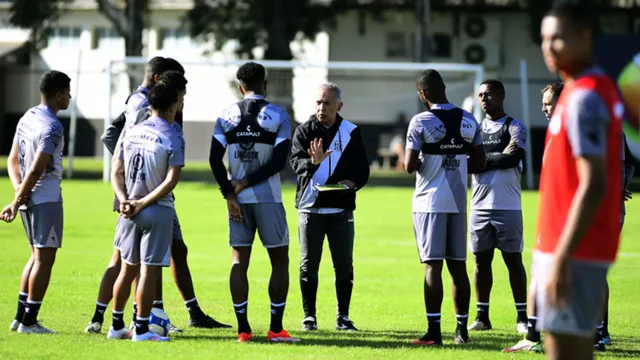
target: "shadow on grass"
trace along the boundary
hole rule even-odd
[[[403,348],[424,348],[421,346],[411,345],[412,341],[422,336],[422,332],[392,330],[386,331],[362,331],[350,333],[322,330],[318,330],[310,333],[294,334],[293,336],[299,336],[303,339],[291,346],[314,346],[348,348],[392,349]],[[439,349],[470,351],[484,350],[489,351],[500,351],[510,342],[514,343],[521,338],[517,335],[513,336],[499,333],[486,333],[476,342],[472,339],[471,343],[463,345],[457,345],[453,343],[454,333],[443,332],[444,345],[435,347]],[[236,341],[236,334],[188,335],[182,335],[174,337],[175,341],[186,340],[205,340]],[[265,336],[256,334],[251,342],[257,344],[265,344],[270,343]]]

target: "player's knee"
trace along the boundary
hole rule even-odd
[[[354,274],[353,267],[349,264],[345,264],[343,265],[334,267],[335,275],[336,279],[339,280],[352,280],[353,278],[353,272]]]
[[[246,274],[248,270],[248,263],[242,261],[238,259],[239,260],[234,260],[232,263],[232,267],[231,269],[232,273],[238,273],[236,272],[244,273]]]
[[[52,266],[55,261],[57,252],[57,248],[37,248],[34,253],[34,261],[41,266]]]
[[[513,271],[519,271],[522,269],[524,269],[524,265],[523,265],[521,253],[503,253],[503,259],[508,270]]]
[[[182,239],[174,239],[172,243],[171,251],[171,255],[174,261],[186,260],[188,253],[188,249],[186,245]]]

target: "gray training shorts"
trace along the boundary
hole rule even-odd
[[[467,222],[466,213],[413,213],[413,217],[414,231],[421,262],[446,259],[464,261],[466,260],[467,252],[466,242],[467,230]]]
[[[505,253],[522,253],[524,243],[523,232],[523,222],[522,211],[518,210],[472,210],[470,216],[469,224],[470,232],[470,249],[473,254],[496,248]]]
[[[242,210],[243,220],[239,222],[229,219],[229,246],[234,247],[248,247],[253,245],[256,232],[257,231],[264,248],[275,248],[289,245],[289,232],[286,217],[286,213],[282,203],[252,203],[250,204],[240,204]]]
[[[141,263],[145,265],[166,267],[170,266],[170,259],[173,230],[173,223],[174,209],[166,206],[155,204],[147,207],[132,219],[127,219],[122,216],[119,217],[117,225],[114,246],[120,250],[122,260],[131,265],[137,265]]]
[[[590,338],[594,336],[595,328],[601,320],[602,308],[604,302],[606,285],[606,278],[609,268],[607,264],[572,261],[570,271],[570,281],[571,287],[570,298],[566,307],[559,309],[548,304],[546,286],[553,262],[553,255],[549,254],[535,253],[532,268],[532,276],[535,280],[531,283],[535,290],[538,321],[537,326],[538,330],[561,334]]]
[[[20,214],[29,243],[31,247],[40,248],[61,248],[63,232],[63,204],[60,202],[49,202],[35,205],[24,210],[20,210]]]

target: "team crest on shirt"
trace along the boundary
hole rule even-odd
[[[441,141],[446,135],[446,129],[443,123],[438,119],[434,119],[425,124],[425,129],[427,137],[427,142],[431,142],[433,143]]]

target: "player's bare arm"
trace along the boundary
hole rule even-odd
[[[240,206],[236,198],[236,194],[234,186],[227,177],[227,170],[223,160],[224,154],[226,150],[226,144],[221,143],[214,135],[211,143],[209,159],[210,167],[217,183],[220,187],[220,190],[223,196],[227,201],[229,216],[232,220],[238,221],[242,221],[242,214]]]
[[[182,166],[169,166],[166,178],[158,187],[141,199],[137,200],[127,200],[123,202],[124,205],[128,205],[132,207],[130,215],[126,217],[134,217],[142,210],[148,206],[155,203],[173,191],[179,182]]]
[[[19,147],[18,143],[13,143],[7,162],[8,174],[13,186],[15,191],[19,191],[18,190],[22,181],[20,172],[19,163]]]
[[[125,177],[124,162],[115,155],[112,159],[112,163],[111,180],[112,188],[120,204],[127,200],[126,189],[126,182]]]
[[[598,156],[585,156],[576,159],[579,179],[579,185],[568,214],[568,218],[556,249],[554,266],[547,285],[549,303],[555,306],[561,306],[567,303],[569,294],[569,264],[571,256],[579,245],[594,217],[598,208],[606,193],[607,187],[606,170],[606,162],[604,157]]]
[[[422,162],[419,158],[420,151],[407,148],[405,152],[405,156],[404,163],[405,168],[408,173],[411,174],[415,171],[419,171],[422,166]]]
[[[479,145],[471,148],[471,149],[468,155],[467,160],[468,173],[479,173],[485,170],[487,166],[487,158],[484,149],[483,145]]]
[[[14,220],[17,215],[18,207],[24,204],[28,199],[34,186],[45,171],[48,163],[52,160],[52,156],[41,151],[37,151],[33,164],[26,173],[24,180],[20,185],[16,193],[13,201],[3,209],[0,217],[3,221],[10,222]]]

